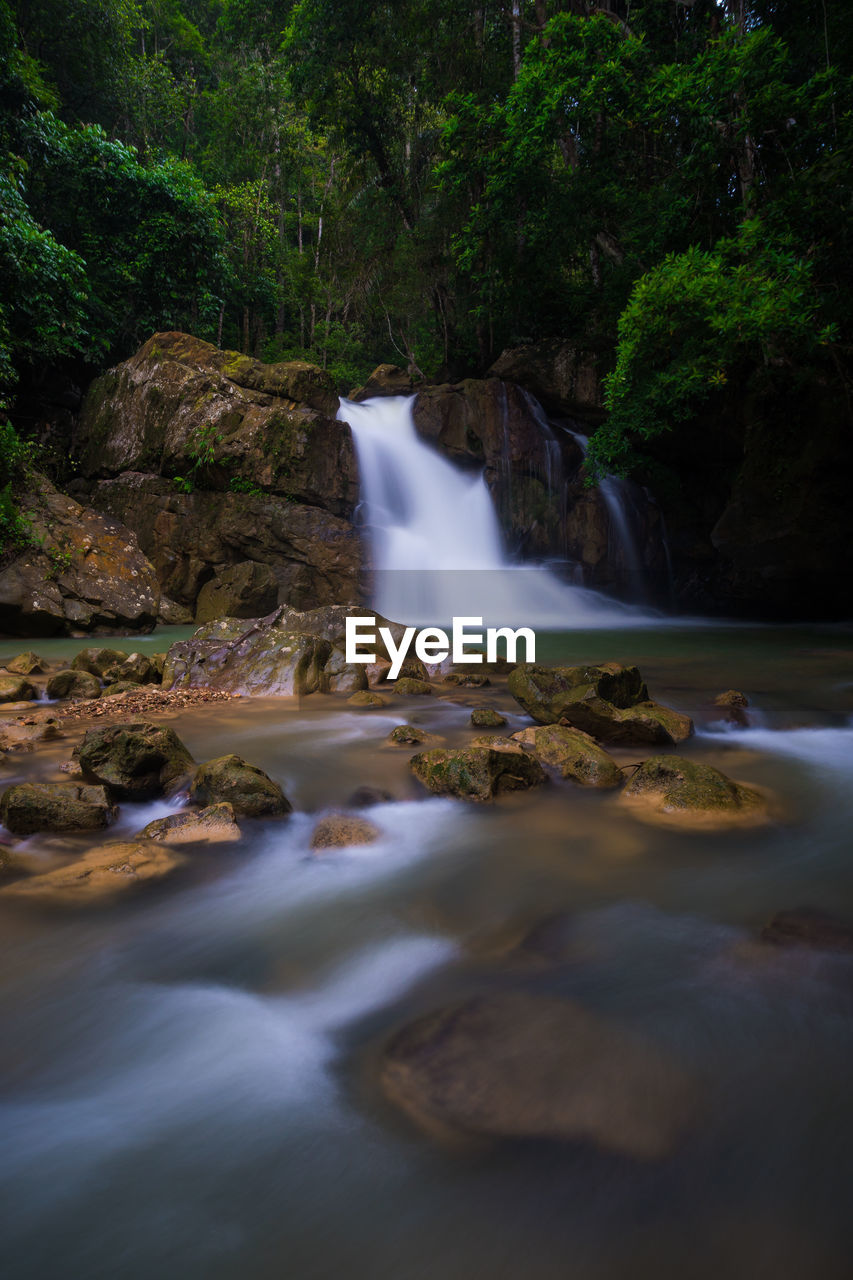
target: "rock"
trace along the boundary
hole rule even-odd
[[[546,780],[540,764],[515,743],[504,740],[510,745],[474,745],[459,749],[436,748],[413,756],[409,763],[416,777],[431,791],[440,795],[452,795],[463,799],[486,802],[505,792],[537,786]]]
[[[47,684],[47,694],[49,698],[62,700],[69,699],[95,699],[101,696],[101,686],[97,677],[86,671],[80,670],[66,669],[58,672],[51,676]]]
[[[363,783],[353,791],[347,802],[348,806],[355,808],[370,807],[377,804],[394,802],[395,797],[389,792],[382,788]]]
[[[71,670],[88,672],[100,678],[104,678],[108,670],[116,669],[127,660],[129,656],[126,652],[108,648],[89,647],[81,650],[76,654],[71,664]]]
[[[235,820],[233,806],[228,803],[219,803],[199,810],[186,810],[151,822],[138,833],[139,837],[163,841],[171,845],[206,843],[224,843],[242,840],[240,829]]]
[[[489,687],[491,683],[489,676],[481,673],[472,673],[474,672],[463,673],[455,671],[450,671],[443,678],[443,683],[449,685],[459,687],[471,687],[476,688]]]
[[[504,350],[489,370],[490,375],[522,386],[553,412],[572,417],[582,417],[585,421],[594,423],[603,420],[604,414],[600,368],[601,356],[560,340],[547,340],[539,343]]]
[[[369,687],[381,687],[388,684],[388,672],[390,671],[391,663],[385,659],[380,658],[374,663],[365,664],[365,672],[367,676]]]
[[[26,651],[8,660],[3,664],[7,672],[18,675],[27,676],[46,673],[49,663],[32,651]]]
[[[761,941],[780,947],[799,947],[813,950],[849,953],[853,952],[853,925],[825,911],[813,908],[802,907],[778,912],[761,931]]]
[[[182,333],[157,333],[135,355],[91,384],[77,424],[74,448],[84,477],[91,478],[134,472],[156,472],[168,476],[193,476],[207,488],[227,490],[233,477],[256,487],[348,515],[357,501],[357,476],[350,429],[334,417],[339,403],[330,375],[304,361],[267,365],[233,352],[221,351],[200,340]],[[200,445],[205,454],[199,465]]]
[[[206,762],[200,766],[191,784],[190,795],[194,803],[205,806],[225,802],[231,804],[235,814],[251,817],[280,816],[291,812],[292,807],[279,785],[260,769],[236,755],[227,755]]]
[[[83,905],[110,901],[115,897],[146,884],[155,882],[171,874],[185,863],[184,856],[158,841],[137,838],[132,841],[109,843],[93,849],[84,856],[61,868],[17,881],[0,892],[0,898],[20,898],[60,905]]]
[[[432,687],[428,681],[420,679],[404,677],[397,680],[393,685],[393,691],[402,696],[423,696],[432,694]]]
[[[380,829],[373,823],[359,816],[343,814],[333,814],[320,819],[313,830],[310,847],[315,850],[336,847],[345,847],[371,844],[381,837]]]
[[[115,681],[105,686],[101,692],[101,698],[107,698],[122,695],[128,693],[139,692],[140,686],[137,682],[129,681]]]
[[[368,690],[359,690],[351,695],[347,700],[348,705],[364,708],[376,708],[388,705],[388,700],[375,692]]]
[[[401,395],[411,395],[416,384],[411,373],[394,364],[380,364],[370,374],[363,387],[353,390],[347,398],[357,403],[376,396]]]
[[[22,677],[9,675],[11,676],[0,676],[0,703],[12,703],[32,701],[37,699],[38,695],[36,688],[28,681]]]
[[[112,794],[121,799],[138,800],[153,798],[179,789],[194,768],[194,762],[188,750],[171,728],[142,721],[138,721],[89,730],[73,754],[86,780],[107,786]]]
[[[563,964],[577,959],[581,951],[578,936],[578,925],[576,916],[569,912],[557,912],[544,917],[527,930],[517,945],[517,951],[526,956],[531,956],[553,964]]]
[[[359,693],[367,690],[368,682],[364,664],[346,662],[345,653],[339,649],[333,649],[331,654],[324,667],[323,678],[323,691],[333,693]],[[355,704],[358,705],[376,705],[368,702]]]
[[[684,740],[693,733],[693,724],[689,717],[649,700],[646,687],[637,667],[625,667],[615,663],[605,663],[601,665],[555,668],[523,663],[511,672],[508,680],[509,690],[525,711],[540,724],[560,723],[581,730],[604,742],[635,744],[673,744]]]
[[[423,745],[437,740],[437,736],[412,724],[401,724],[392,729],[387,737],[386,741],[395,745],[404,746],[412,746]]]
[[[161,595],[158,617],[158,623],[169,626],[185,626],[193,623],[194,614],[193,610],[165,596]],[[109,498],[103,504],[109,507]],[[136,527],[135,531],[140,537],[140,530]],[[103,496],[97,493],[96,498]]]
[[[624,779],[622,772],[615,760],[597,744],[591,736],[579,730],[557,725],[548,725],[523,730],[513,735],[513,739],[529,749],[542,765],[558,773],[562,778],[574,780],[582,785],[600,788],[620,787]]]
[[[55,717],[36,718],[30,717],[25,720],[8,721],[0,724],[0,751],[30,751],[39,743],[60,738],[61,734]]]
[[[162,682],[162,679],[167,655],[165,651],[149,655],[149,660],[153,675],[152,680],[156,683]]]
[[[621,801],[635,808],[638,815],[657,822],[703,827],[735,825],[752,825],[767,820],[768,803],[760,793],[731,779],[715,768],[673,755],[651,757],[641,765],[623,791]]]
[[[134,534],[123,525],[60,494],[42,477],[37,477],[22,504],[22,514],[30,522],[33,543],[0,571],[0,631],[16,635],[74,634],[94,630],[151,630],[157,617],[161,593],[153,567],[141,551]]]
[[[255,618],[264,616],[272,612],[278,604],[279,584],[273,571],[269,566],[250,561],[244,561],[219,572],[218,576],[202,587],[196,602],[195,617],[196,626],[222,617]]]
[[[116,663],[106,665],[103,671],[103,677],[108,683],[123,682],[138,684],[158,683],[158,673],[150,660],[146,655],[139,653],[133,653],[129,655],[121,655],[122,660]]]
[[[60,783],[19,783],[8,787],[0,798],[0,820],[15,835],[24,836],[43,831],[63,832],[102,829],[109,825],[116,815],[116,809],[111,803],[104,787],[64,782]]]
[[[663,1159],[678,1146],[695,1108],[694,1088],[687,1074],[651,1042],[571,1002],[518,992],[509,992],[470,999],[420,1018],[399,1031],[386,1046],[381,1064],[381,1083],[388,1098],[428,1132],[508,1139],[540,1139],[586,1143],[640,1160]]]
[[[747,709],[749,704],[748,698],[741,692],[734,690],[728,690],[714,697],[714,706],[724,711],[724,719],[731,723],[746,727],[749,723],[749,717]]]
[[[507,725],[507,719],[497,711],[491,708],[479,708],[472,711],[471,718],[471,726],[479,728],[499,728]]]

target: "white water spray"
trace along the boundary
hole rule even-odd
[[[413,421],[411,397],[383,397],[358,403],[342,400],[337,416],[352,428],[361,476],[362,512],[370,534],[374,573],[373,605],[383,616],[417,625],[447,625],[454,616],[481,616],[486,625],[568,629],[642,625],[654,621],[649,615],[583,587],[565,584],[544,567],[512,564],[507,558],[492,499],[483,477],[460,470],[419,437]]]

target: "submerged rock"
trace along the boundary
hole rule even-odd
[[[474,998],[420,1018],[397,1033],[385,1048],[380,1079],[387,1097],[427,1131],[509,1139],[543,1139],[588,1143],[641,1160],[663,1159],[676,1147],[692,1115],[695,1094],[688,1076],[655,1045],[572,1002],[516,992]]]
[[[8,676],[0,676],[0,703],[15,703],[36,700],[38,696],[36,688],[28,681],[22,677],[12,675]]]
[[[396,725],[388,735],[386,741],[392,744],[402,746],[416,746],[441,740],[437,736],[417,726],[409,724]]]
[[[601,665],[569,667],[546,667],[523,663],[509,674],[509,690],[526,712],[540,724],[563,724],[583,731],[604,742],[634,744],[673,744],[683,741],[693,733],[693,721],[683,714],[649,700],[647,688],[637,667],[605,662]]]
[[[73,754],[86,780],[106,785],[114,795],[121,799],[138,800],[156,797],[178,789],[193,771],[195,763],[188,750],[171,728],[141,721],[89,730]]]
[[[344,814],[333,814],[320,819],[313,830],[311,840],[311,848],[315,850],[336,847],[346,847],[373,844],[381,835],[381,831],[375,824],[360,816]]]
[[[111,901],[115,897],[146,884],[158,881],[176,871],[186,861],[182,854],[158,841],[137,838],[131,841],[108,843],[91,851],[63,867],[18,881],[0,891],[0,897],[25,899],[59,905],[85,905]]]
[[[488,675],[481,673],[452,671],[443,676],[443,683],[454,687],[471,687],[475,688],[488,687],[492,684]]]
[[[243,836],[235,820],[233,806],[228,803],[218,803],[199,810],[187,810],[152,821],[139,833],[139,837],[159,840],[171,844],[223,843],[239,841]]]
[[[388,700],[380,695],[372,691],[362,689],[352,694],[347,700],[348,705],[365,708],[378,708],[388,705]]]
[[[95,699],[101,696],[101,686],[97,677],[84,670],[65,669],[58,672],[51,676],[47,683],[47,694],[49,698],[61,700],[72,699]]]
[[[395,798],[392,793],[382,788],[368,784],[362,784],[353,791],[347,801],[348,805],[355,808],[371,807],[377,804],[393,802]]]
[[[26,651],[8,660],[3,665],[8,673],[25,676],[43,674],[48,670],[48,662],[32,651]]]
[[[729,778],[716,768],[673,755],[651,757],[640,766],[622,793],[621,801],[634,807],[639,816],[660,822],[705,827],[736,825],[752,825],[767,820],[769,803],[760,793]]]
[[[291,812],[292,807],[278,784],[259,768],[232,754],[207,761],[199,767],[190,787],[190,796],[195,803],[205,806],[226,802],[232,806],[235,814],[251,817],[280,816]]]
[[[428,681],[421,679],[409,677],[404,677],[396,680],[393,686],[394,693],[404,696],[422,696],[431,695],[433,691],[431,685]]]
[[[37,743],[58,739],[61,735],[57,721],[54,716],[28,716],[28,717],[0,724],[0,751],[31,751]]]
[[[500,728],[506,726],[508,722],[505,716],[493,708],[478,708],[472,711],[471,718],[471,726],[478,728]]]
[[[24,836],[46,831],[65,832],[104,829],[116,817],[116,810],[103,786],[78,784],[71,782],[57,783],[20,783],[8,787],[0,798],[0,821],[15,835]]]
[[[492,739],[485,745],[473,744],[469,747],[456,749],[436,748],[413,756],[409,763],[414,775],[432,792],[478,802],[490,801],[500,794],[539,785],[546,780],[540,764],[517,744],[508,739]]]
[[[853,924],[820,909],[802,907],[778,912],[760,932],[761,941],[780,947],[797,947],[823,951],[853,953]]]
[[[748,713],[749,701],[746,695],[736,690],[728,690],[714,697],[714,706],[724,711],[724,718],[731,723],[743,726],[749,725],[749,717]]]
[[[624,781],[622,772],[615,760],[586,732],[559,725],[547,725],[523,730],[513,735],[513,739],[531,751],[541,764],[559,774],[562,778],[571,779],[582,785],[605,789],[617,787]]]

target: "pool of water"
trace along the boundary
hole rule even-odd
[[[0,907],[0,1123],[4,1137],[0,1182],[4,1276],[20,1278],[331,1280],[345,1274],[369,1280],[566,1280],[848,1277],[853,1236],[848,1214],[853,1162],[853,959],[793,953],[763,964],[743,945],[774,911],[808,904],[853,917],[853,632],[840,628],[694,628],[540,637],[539,660],[638,661],[654,696],[694,715],[698,732],[686,751],[776,795],[780,820],[762,830],[693,834],[643,825],[608,796],[557,783],[485,808],[424,796],[407,771],[408,752],[383,744],[390,727],[408,718],[455,744],[470,740],[469,704],[489,702],[510,713],[512,729],[528,723],[500,685],[358,712],[337,698],[250,699],[190,709],[171,721],[198,760],[234,750],[280,780],[296,809],[288,820],[245,825],[244,842],[196,856],[184,877],[110,909],[58,915]],[[582,1146],[530,1143],[455,1150],[429,1141],[384,1101],[374,1079],[377,1050],[395,1029],[421,1012],[474,992],[520,987],[561,993],[643,1032],[685,1063],[698,1082],[703,1105],[681,1148],[661,1164],[641,1165]],[[369,782],[395,798],[366,811],[383,832],[376,845],[312,857],[309,838],[316,816]],[[513,943],[533,924],[557,910],[574,919],[572,957],[553,969],[521,962]],[[35,754],[9,757],[3,778],[54,777],[80,729]],[[730,686],[748,693],[756,713],[755,727],[735,732],[717,723],[711,697]],[[36,865],[52,865],[86,841],[31,839],[24,850]],[[169,806],[123,808],[120,831],[130,833]],[[32,642],[45,656],[68,656],[84,642]],[[156,651],[176,634],[146,638]]]

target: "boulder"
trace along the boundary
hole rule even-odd
[[[472,711],[471,718],[471,726],[478,728],[501,728],[508,724],[506,717],[493,708],[478,708]]]
[[[504,350],[489,370],[491,376],[518,384],[532,394],[550,411],[571,417],[582,417],[586,422],[596,423],[603,420],[604,412],[601,382],[601,355],[559,340],[547,340],[542,342]]]
[[[109,648],[89,647],[81,650],[77,653],[71,663],[71,669],[87,672],[103,679],[108,671],[118,668],[128,659],[129,655],[125,652]]]
[[[193,771],[195,763],[186,747],[171,728],[141,721],[90,729],[72,755],[80,767],[85,781],[103,784],[119,799],[138,800],[153,798],[178,790]]]
[[[363,708],[378,708],[388,705],[388,700],[380,695],[370,690],[363,689],[352,694],[347,700],[348,705]]]
[[[27,676],[46,673],[49,663],[32,651],[26,651],[8,660],[3,664],[7,672],[18,675]]]
[[[438,1134],[585,1143],[641,1161],[666,1158],[678,1146],[695,1110],[695,1090],[687,1073],[652,1042],[569,1001],[518,992],[476,997],[421,1017],[394,1035],[383,1052],[380,1080],[387,1097],[426,1130]]]
[[[102,698],[114,697],[128,693],[134,693],[139,692],[140,687],[138,683],[131,681],[116,681],[104,686],[101,693]]]
[[[508,680],[509,690],[525,711],[540,724],[563,724],[583,731],[602,741],[613,743],[665,745],[681,742],[693,733],[693,724],[688,716],[649,700],[647,689],[637,668],[613,663],[571,667],[547,667],[523,663],[511,672]]]
[[[291,812],[292,807],[278,784],[259,768],[234,755],[227,755],[206,762],[200,766],[191,784],[190,795],[194,803],[205,806],[229,803],[236,815],[252,817],[281,816]]]
[[[815,908],[801,907],[778,912],[763,928],[760,935],[761,941],[779,947],[792,947],[820,951],[853,953],[853,925],[831,913]]]
[[[130,471],[192,478],[197,488],[228,490],[233,480],[349,517],[357,500],[357,474],[350,429],[334,418],[339,403],[330,374],[302,361],[268,365],[180,333],[156,333],[135,355],[97,380],[90,386],[77,425],[73,451],[86,478],[113,476]]]
[[[316,824],[311,836],[311,848],[317,850],[338,847],[345,847],[372,844],[381,837],[381,832],[375,824],[360,816],[345,814],[334,814],[321,818]]]
[[[112,901],[116,897],[145,884],[157,882],[177,870],[185,861],[183,855],[158,841],[137,838],[130,841],[109,843],[93,849],[81,858],[54,870],[17,881],[0,891],[0,898],[19,898],[54,905],[86,905]]]
[[[417,726],[409,724],[399,724],[388,735],[386,741],[394,745],[409,747],[423,745],[427,743],[439,741],[437,736]]]
[[[571,779],[579,784],[603,789],[621,786],[623,779],[622,771],[614,759],[596,743],[591,736],[579,730],[557,725],[547,725],[526,729],[513,735],[513,739],[532,752],[542,765],[565,779]]]
[[[36,688],[22,676],[8,676],[0,676],[0,703],[15,703],[36,700],[38,696]]]
[[[157,623],[168,626],[182,626],[192,624],[194,615],[193,610],[161,594]],[[139,538],[141,535],[141,530],[136,526],[134,530]],[[103,505],[108,509],[110,504],[107,500]],[[163,579],[158,571],[158,577],[162,585]],[[96,502],[100,494],[97,490],[95,496]],[[151,556],[153,564],[155,558]]]
[[[347,398],[356,402],[361,402],[372,397],[396,395],[410,395],[417,384],[412,371],[408,371],[396,365],[384,363],[377,366],[372,372],[362,387],[352,390]]]
[[[335,648],[324,666],[322,687],[324,692],[337,693],[352,693],[367,692],[368,682],[364,664],[346,662],[345,651]],[[355,705],[375,705],[367,702]]]
[[[189,809],[152,821],[138,833],[140,838],[159,840],[171,845],[207,843],[227,843],[241,840],[242,835],[234,817],[233,806],[228,803],[218,803],[202,809]]]
[[[255,618],[267,615],[275,609],[278,602],[279,587],[275,574],[269,566],[250,561],[244,561],[221,571],[217,576],[202,587],[196,602],[195,621],[197,625],[224,617]]]
[[[737,690],[728,690],[714,697],[713,706],[723,712],[723,718],[730,723],[744,727],[749,724],[749,716],[748,711],[749,701],[746,695]]]
[[[436,794],[454,796],[471,801],[486,802],[505,792],[528,788],[545,782],[545,775],[539,763],[516,743],[498,739],[487,745],[475,745],[456,749],[436,748],[414,755],[409,763],[413,772],[422,784]]]
[[[621,801],[632,807],[639,816],[658,823],[700,827],[739,825],[754,825],[768,819],[768,801],[757,791],[734,781],[715,768],[673,755],[651,757],[639,767],[622,793]]]
[[[8,787],[0,797],[0,820],[15,835],[24,836],[43,831],[64,832],[102,829],[109,825],[117,813],[104,787],[64,782],[60,783],[19,783]]]
[[[129,655],[121,655],[122,661],[106,665],[103,671],[103,677],[108,683],[123,682],[137,684],[158,683],[157,671],[151,661],[146,655],[136,652]]]
[[[421,679],[406,677],[395,680],[393,687],[393,692],[402,696],[422,696],[431,695],[433,691],[432,687],[428,681]]]
[[[84,670],[65,669],[55,673],[49,679],[47,683],[47,694],[49,698],[61,700],[72,699],[95,699],[101,697],[101,686],[97,677]]]
[[[32,543],[0,571],[0,630],[15,635],[73,634],[94,630],[149,630],[155,625],[161,593],[154,569],[139,548],[135,535],[125,526],[57,492],[43,477],[35,479],[21,508],[32,529]]]
[[[491,681],[488,675],[481,673],[452,671],[443,676],[443,683],[451,686],[481,688],[491,686]]]

